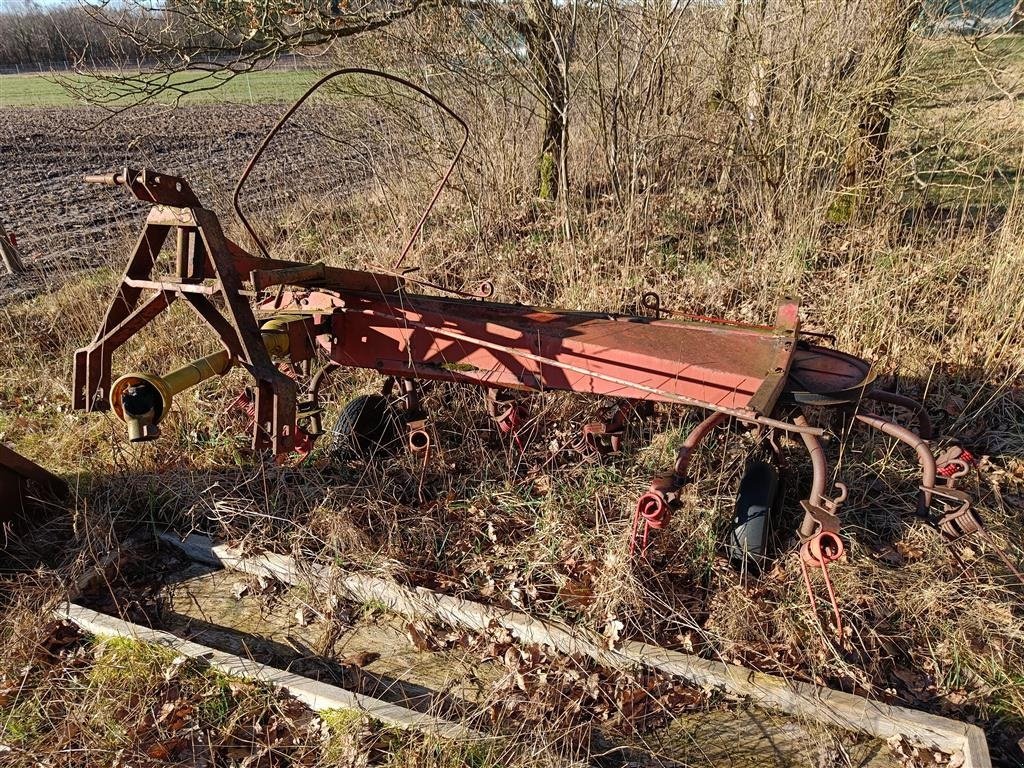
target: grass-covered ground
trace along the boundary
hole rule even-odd
[[[842,513],[847,556],[831,570],[848,632],[838,644],[827,643],[827,616],[812,611],[791,549],[810,470],[799,444],[781,441],[788,471],[777,564],[760,579],[741,579],[725,565],[719,546],[747,455],[765,447],[736,428],[713,436],[698,454],[681,507],[644,562],[627,558],[630,517],[638,494],[668,465],[697,411],[662,407],[655,419],[630,431],[623,454],[602,463],[585,461],[572,447],[596,403],[582,398],[542,394],[529,402],[538,427],[522,451],[493,430],[478,391],[438,386],[424,396],[436,445],[424,473],[417,457],[403,455],[379,465],[338,458],[323,443],[302,466],[276,466],[249,451],[244,417],[228,408],[247,382],[239,370],[178,397],[157,443],[129,447],[114,416],[69,411],[72,352],[93,334],[123,262],[121,250],[95,272],[47,282],[30,297],[0,303],[0,439],[74,481],[73,507],[14,543],[13,552],[33,569],[6,575],[0,710],[6,742],[23,755],[45,749],[62,723],[85,719],[79,749],[111,764],[107,718],[89,719],[128,694],[146,703],[159,692],[167,668],[128,648],[138,679],[108,682],[103,649],[87,643],[41,672],[33,654],[53,641],[54,628],[39,619],[76,572],[127,531],[197,529],[536,613],[836,687],[982,724],[1001,765],[1020,765],[1024,718],[1024,608],[1020,590],[988,546],[976,540],[952,550],[911,514],[919,478],[913,456],[889,439],[833,423],[826,453],[852,491]],[[807,328],[835,333],[837,347],[872,360],[886,385],[923,400],[940,434],[959,437],[981,460],[965,483],[993,537],[1020,564],[1024,549],[1024,217],[1017,178],[1024,150],[1019,47],[982,51],[964,44],[930,41],[915,51],[901,97],[884,194],[869,216],[836,204],[811,228],[808,201],[772,223],[765,212],[785,192],[780,181],[760,198],[717,192],[717,172],[684,174],[647,186],[637,205],[624,209],[605,189],[600,165],[585,166],[568,211],[533,199],[512,110],[505,101],[462,100],[478,136],[460,176],[420,238],[411,260],[425,280],[464,287],[489,276],[502,300],[610,311],[633,305],[643,289],[657,288],[667,306],[747,322],[770,322],[779,295],[800,294]],[[436,178],[399,166],[391,178],[382,173],[353,193],[314,194],[302,176],[284,174],[268,189],[279,198],[263,229],[278,256],[368,268],[390,263]],[[117,370],[168,370],[216,347],[216,340],[180,305],[115,359]],[[380,388],[371,372],[342,372],[324,390],[329,421],[352,396]],[[404,765],[444,763],[431,746],[358,759]],[[218,681],[200,676],[187,682],[199,700],[217,702]],[[49,675],[75,678],[67,701],[50,702]],[[699,163],[710,144],[678,142],[685,168]],[[373,144],[383,167],[396,159],[398,142]],[[541,745],[552,732],[539,725],[522,740]],[[213,703],[196,722],[224,724]],[[314,756],[325,764],[348,764],[326,750]],[[555,766],[564,758],[554,747],[530,754],[542,753]],[[454,765],[474,765],[473,756],[448,756]],[[317,596],[319,610],[331,611],[329,596]],[[69,716],[39,716],[49,706]]]
[[[311,81],[311,73],[305,70],[274,69],[241,74],[226,79],[213,90],[208,89],[213,82],[202,75],[185,73],[170,76],[170,83],[185,92],[177,101],[182,104],[225,103],[258,103],[291,101],[298,97]],[[44,74],[0,75],[0,107],[65,107],[83,103],[76,94],[63,86],[70,84],[76,87],[88,87],[91,81],[88,76],[62,73]],[[169,103],[173,97],[166,95],[157,99],[157,103]]]

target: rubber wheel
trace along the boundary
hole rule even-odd
[[[773,512],[777,505],[780,487],[779,473],[773,465],[765,461],[755,461],[748,464],[740,483],[733,517],[726,537],[725,548],[732,565],[740,571],[758,574],[768,562],[769,539]]]
[[[398,419],[387,398],[381,395],[372,394],[355,397],[344,406],[332,430],[333,443],[337,452],[351,451],[366,459],[394,457],[401,445]]]

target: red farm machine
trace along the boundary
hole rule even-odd
[[[370,272],[273,258],[237,205],[240,189],[272,137],[315,90],[341,75],[377,76],[414,91],[456,122],[468,137],[465,123],[434,96],[398,77],[348,68],[324,77],[294,104],[260,146],[235,188],[235,209],[259,252],[254,254],[226,237],[216,213],[204,207],[184,179],[148,170],[125,169],[112,175],[87,177],[88,182],[121,186],[152,207],[94,340],[77,352],[74,364],[74,406],[89,411],[111,409],[126,422],[131,441],[153,440],[179,392],[237,366],[251,374],[252,445],[279,456],[308,449],[324,431],[319,396],[325,376],[343,367],[374,370],[385,380],[382,395],[361,397],[341,414],[364,450],[381,442],[386,408],[401,406],[409,451],[427,452],[431,441],[418,394],[424,382],[455,382],[487,389],[490,414],[501,431],[515,433],[523,418],[516,392],[566,391],[614,399],[616,405],[584,429],[587,441],[599,452],[617,450],[626,421],[656,404],[689,406],[708,414],[686,438],[674,462],[637,501],[631,544],[642,553],[651,530],[665,527],[686,481],[692,453],[713,428],[727,423],[773,435],[787,432],[805,445],[814,473],[798,533],[803,566],[824,568],[844,553],[838,514],[847,491],[841,482],[830,488],[821,427],[812,422],[811,413],[841,408],[853,421],[893,437],[913,451],[922,467],[917,514],[936,523],[949,541],[984,529],[956,480],[968,471],[971,455],[954,446],[934,457],[930,422],[922,404],[877,386],[869,362],[822,345],[822,336],[801,331],[796,301],[783,300],[770,327],[664,313],[655,293],[642,298],[646,316],[558,310],[491,301],[489,290],[479,295],[427,295],[414,289],[424,284],[399,269],[420,227],[392,270]],[[168,374],[130,373],[113,378],[112,353],[175,302],[184,302],[218,339],[223,349]],[[755,567],[766,554],[766,523],[778,482],[775,468],[755,463],[741,482],[737,515],[725,546],[735,562]],[[420,221],[421,225],[461,154],[460,147]],[[904,413],[916,431],[878,414],[895,410]],[[160,258],[162,247],[173,240],[175,257]]]

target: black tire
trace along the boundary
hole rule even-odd
[[[780,493],[780,480],[778,471],[773,465],[765,461],[754,461],[748,464],[740,483],[733,517],[726,536],[725,549],[732,565],[740,571],[758,574],[768,562],[769,544],[773,513],[777,506]]]
[[[381,395],[372,394],[358,396],[347,403],[342,410],[332,430],[333,444],[337,452],[342,453],[349,451],[365,459],[381,459],[394,456],[401,447],[399,421],[387,398]]]

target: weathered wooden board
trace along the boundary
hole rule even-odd
[[[189,536],[184,542],[168,535],[162,539],[179,547],[192,559],[248,572],[269,574],[288,584],[312,583],[321,589],[334,590],[360,602],[382,604],[393,612],[412,617],[427,617],[478,631],[494,626],[502,626],[523,642],[540,643],[569,654],[581,653],[610,668],[632,668],[640,665],[682,678],[699,686],[718,690],[762,708],[778,711],[800,719],[885,739],[900,737],[946,753],[962,755],[964,768],[990,768],[991,762],[983,731],[977,726],[902,707],[891,706],[846,693],[669,650],[630,640],[613,649],[603,647],[596,635],[580,628],[574,628],[423,589],[412,590],[381,578],[359,574],[338,574],[335,578],[328,568],[296,563],[292,558],[272,553],[246,557],[227,546],[215,545],[203,536]]]
[[[306,608],[304,597],[291,590],[267,599],[257,593],[238,589],[245,576],[229,569],[203,573],[162,587],[161,629],[206,645],[309,675],[333,664],[353,669],[352,680],[359,679],[358,691],[422,710],[423,691],[441,692],[471,705],[481,700],[487,690],[486,682],[500,678],[503,673],[487,664],[481,665],[475,654],[457,650],[436,652],[418,649],[409,637],[406,620],[393,614],[364,611],[337,625],[307,609],[304,622],[299,621],[296,614]],[[399,699],[401,683],[406,683],[411,695],[406,702]]]
[[[299,626],[293,613],[310,598],[307,587],[277,588],[267,584],[267,594],[260,594],[257,577],[196,562],[160,590],[160,628],[199,643],[248,657],[307,676],[327,679],[348,689],[412,709],[438,714],[448,719],[469,724],[483,722],[500,734],[508,723],[492,723],[491,707],[507,695],[508,669],[479,657],[478,651],[457,646],[446,650],[422,650],[409,635],[407,618],[385,611],[335,606],[335,617],[316,616],[310,626]],[[899,764],[882,741],[858,740],[846,731],[838,732],[765,710],[738,705],[725,710],[681,712],[668,724],[636,734],[591,732],[591,748],[597,753],[617,752],[632,765],[670,768],[688,765],[713,765],[719,768],[781,768],[832,763],[844,755],[861,768],[899,768]]]
[[[463,740],[480,740],[483,735],[458,723],[412,710],[263,664],[179,638],[172,634],[135,624],[68,602],[57,611],[57,615],[72,622],[85,631],[95,635],[125,637],[167,648],[178,654],[201,660],[214,669],[229,675],[266,684],[285,691],[316,711],[339,709],[357,710],[386,724],[405,729],[414,729],[447,738]]]
[[[898,768],[902,765],[881,740],[871,739],[856,744],[842,743],[830,729],[796,721],[791,717],[769,712],[759,708],[740,708],[693,714],[678,718],[667,727],[645,737],[644,745],[653,754],[670,756],[675,762],[689,766],[713,766],[720,768],[803,768],[810,766],[848,765],[860,768]]]

